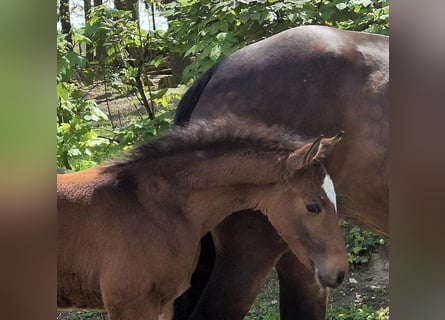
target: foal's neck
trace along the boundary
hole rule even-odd
[[[127,168],[123,167],[118,175],[132,177],[137,180],[135,184],[125,185],[125,178],[121,184],[128,190],[136,186],[138,200],[148,210],[152,210],[155,201],[160,201],[175,211],[184,216],[190,223],[197,235],[202,236],[231,214],[238,211],[248,209],[260,209],[258,205],[267,192],[277,181],[282,180],[288,151],[267,151],[253,150],[245,148],[226,152],[192,151],[170,156],[163,158],[147,159]]]
[[[179,173],[181,187],[184,192],[184,203],[185,213],[196,227],[201,236],[208,232],[229,215],[240,210],[251,209],[259,209],[260,200],[265,197],[267,192],[277,181],[282,179],[283,171],[283,157],[273,153],[251,154],[245,153],[237,156],[230,155],[212,158],[201,161],[196,161],[193,165]]]

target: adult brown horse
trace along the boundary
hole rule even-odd
[[[133,155],[124,161],[72,174],[59,175],[57,184],[58,204],[58,306],[62,308],[72,307],[106,309],[113,320],[158,319],[161,314],[166,318],[170,318],[174,299],[187,289],[198,258],[200,239],[231,213],[247,209],[261,210],[293,252],[309,266],[315,266],[320,287],[336,287],[342,282],[348,267],[345,244],[338,223],[334,185],[322,164],[341,137],[319,138],[310,143],[275,127],[259,126],[226,118],[211,123],[203,121],[182,129],[177,129],[167,136],[147,143],[136,149]],[[249,233],[248,228],[241,233]]]
[[[348,221],[384,236],[389,237],[388,219],[388,37],[366,33],[343,31],[323,26],[303,26],[288,30],[239,50],[216,65],[191,87],[179,104],[176,116],[176,124],[183,124],[196,119],[215,119],[226,113],[231,113],[260,123],[284,125],[307,137],[315,137],[321,133],[332,134],[343,128],[350,138],[335,150],[327,165],[336,183],[339,214]],[[279,275],[281,319],[325,319],[327,292],[321,294],[313,279],[313,275],[283,245],[269,246],[277,241],[277,235],[266,220],[260,216],[243,214],[229,217],[211,233],[215,241],[216,259],[210,279],[214,258],[210,236],[203,239],[201,259],[192,281],[192,289],[176,302],[175,319],[187,319],[194,308],[192,319],[242,319],[249,309],[270,270],[275,265]],[[239,231],[249,227],[250,232],[240,235]],[[267,246],[267,254],[262,253]]]

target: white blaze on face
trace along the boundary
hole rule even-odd
[[[332,203],[334,207],[336,212],[337,212],[336,195],[334,185],[332,180],[328,174],[326,174],[326,175],[323,182],[322,187],[329,199]]]

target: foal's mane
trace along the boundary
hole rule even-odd
[[[109,167],[123,166],[146,159],[156,159],[168,156],[172,156],[184,152],[188,152],[206,150],[217,150],[223,148],[228,151],[240,148],[250,148],[253,150],[257,149],[266,152],[286,153],[292,151],[301,146],[306,142],[301,137],[286,130],[280,126],[270,126],[260,123],[237,118],[233,116],[225,116],[212,121],[204,120],[193,121],[184,127],[175,127],[170,133],[165,136],[147,141],[134,149],[122,160],[113,162]]]

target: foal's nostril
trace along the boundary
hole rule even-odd
[[[337,280],[337,284],[341,284],[343,281],[345,277],[345,272],[341,271],[338,273]]]

